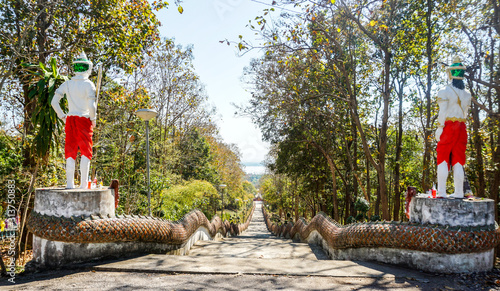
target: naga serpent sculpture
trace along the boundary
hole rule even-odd
[[[492,249],[500,243],[500,229],[493,226],[469,227],[456,227],[432,225],[427,225],[405,222],[380,222],[358,223],[342,226],[323,213],[319,213],[308,223],[302,218],[294,224],[289,222],[282,225],[273,224],[264,208],[262,208],[266,225],[274,235],[305,241],[315,231],[319,233],[332,249],[338,249],[373,247],[382,247],[451,254],[480,252]],[[254,210],[254,205],[244,224],[234,224],[227,221],[222,222],[218,216],[209,221],[201,211],[197,210],[192,211],[176,222],[155,218],[140,216],[119,216],[115,218],[104,218],[96,216],[86,217],[73,217],[69,218],[48,216],[33,212],[28,219],[27,225],[30,231],[37,236],[48,240],[79,243],[121,242],[128,241],[154,242],[175,245],[184,244],[200,227],[205,227],[213,238],[217,233],[237,235],[248,227]]]
[[[42,215],[36,212],[32,212],[29,217],[27,222],[27,226],[32,233],[37,236],[48,240],[65,242],[80,243],[94,243],[117,242],[135,241],[140,242],[152,242],[176,245],[184,244],[201,226],[207,229],[211,237],[214,237],[217,233],[237,235],[247,228],[250,222],[255,206],[254,206],[248,215],[245,223],[241,224],[229,223],[226,219],[223,223],[219,217],[214,217],[210,222],[200,210],[193,210],[178,221],[172,222],[168,220],[150,217],[125,215],[114,218],[94,216],[88,217],[72,217],[70,218]]]
[[[272,224],[268,214],[264,210],[264,218],[268,228],[274,235],[305,241],[313,231],[317,231],[332,249],[340,249],[370,247],[382,247],[452,254],[463,253],[480,252],[492,249],[500,243],[500,230],[493,227],[446,227],[434,225],[431,226],[405,222],[380,222],[358,223],[345,226],[340,225],[323,213],[317,214],[308,224],[302,217],[294,224],[289,222],[282,225]]]
[[[279,225],[271,222],[269,215],[263,208],[265,222],[269,230],[277,236],[305,241],[315,231],[321,235],[331,249],[363,248],[380,247],[448,254],[475,253],[489,250],[500,244],[500,229],[494,226],[464,227],[440,226],[406,222],[378,222],[358,223],[342,226],[322,212],[313,217],[309,224],[302,217],[294,224],[289,222]],[[416,196],[416,189],[409,187],[406,199],[406,211],[408,217],[410,200]]]

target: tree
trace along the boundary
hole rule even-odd
[[[178,170],[183,179],[187,180],[194,179],[208,181],[215,185],[219,185],[219,179],[216,167],[213,166],[213,155],[210,146],[205,137],[200,134],[197,129],[192,128],[190,132],[183,136],[179,143],[180,155]]]
[[[241,155],[238,148],[235,144],[225,144],[220,137],[209,137],[208,140],[214,158],[213,163],[220,178],[220,182],[227,185],[227,187],[224,191],[228,194],[229,202],[235,207],[234,199],[244,200],[248,199],[243,184],[244,173],[241,166]]]
[[[165,39],[157,42],[151,53],[141,64],[141,69],[136,72],[129,81],[133,84],[139,83],[148,89],[152,99],[152,104],[158,111],[158,115],[155,120],[160,127],[160,133],[159,137],[163,141],[189,131],[193,127],[197,127],[205,133],[211,134],[216,131],[211,123],[210,117],[214,111],[210,109],[206,110],[206,102],[208,97],[205,91],[204,87],[195,71],[193,64],[193,49],[191,45],[184,48],[180,45],[176,45],[173,40]]]

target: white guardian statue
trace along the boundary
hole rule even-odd
[[[57,116],[65,122],[65,128],[66,138],[65,143],[66,175],[67,181],[66,188],[70,189],[75,188],[74,181],[75,161],[79,149],[81,153],[80,169],[81,179],[80,188],[85,189],[88,187],[88,179],[90,163],[92,156],[92,144],[93,129],[96,125],[96,89],[94,83],[89,80],[93,65],[87,58],[83,51],[73,62],[73,68],[75,75],[71,80],[64,82],[56,91],[51,104],[57,114]],[[67,114],[64,114],[59,104],[64,95],[67,97],[69,110]]]
[[[438,184],[437,197],[447,197],[446,192],[446,183],[449,171],[453,168],[453,173],[455,192],[448,197],[459,198],[464,198],[464,167],[466,159],[465,153],[467,142],[467,133],[465,121],[471,104],[471,94],[465,88],[463,78],[466,67],[462,65],[460,59],[455,58],[453,64],[447,68],[448,77],[452,81],[445,88],[439,91],[437,101],[439,106],[438,121],[438,128],[435,134],[437,142],[437,180]]]

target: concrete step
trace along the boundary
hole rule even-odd
[[[338,277],[393,278],[397,277],[420,278],[428,278],[430,274],[424,274],[420,272],[396,267],[364,262],[329,260],[325,261],[304,259],[278,259],[226,257],[202,256],[197,257],[187,256],[174,256],[153,254],[126,260],[94,266],[93,269],[97,271],[162,273],[173,274],[219,274],[272,275]]]
[[[296,259],[319,260],[329,259],[320,247],[313,245],[309,245],[306,243],[294,243],[289,240],[275,239],[250,239],[232,238],[221,241],[198,241],[191,249],[188,254],[189,256],[198,257],[208,256],[223,257],[253,258],[280,259],[287,259],[291,260]]]

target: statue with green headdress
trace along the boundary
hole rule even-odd
[[[466,89],[463,81],[464,73],[466,68],[459,58],[455,58],[453,64],[447,68],[448,77],[452,81],[445,88],[439,91],[437,101],[439,106],[438,121],[438,128],[435,135],[437,142],[437,180],[438,184],[437,197],[441,197],[464,198],[464,177],[465,179],[464,167],[466,158],[465,154],[467,143],[467,132],[465,122],[471,102],[471,95]],[[448,196],[446,193],[446,184],[448,173],[452,168],[453,172],[454,184],[455,189],[454,193]]]
[[[70,189],[75,187],[74,182],[75,162],[79,150],[81,154],[80,167],[81,182],[79,187],[83,189],[88,188],[88,179],[90,163],[92,156],[92,144],[93,129],[96,125],[96,112],[97,108],[96,95],[96,88],[93,82],[89,80],[93,65],[83,51],[73,62],[73,70],[76,75],[69,80],[63,83],[56,91],[51,104],[60,119],[65,122],[65,131],[66,135],[65,144],[66,171],[67,183],[66,188]],[[69,111],[65,114],[61,109],[59,102],[65,95],[67,99]]]

